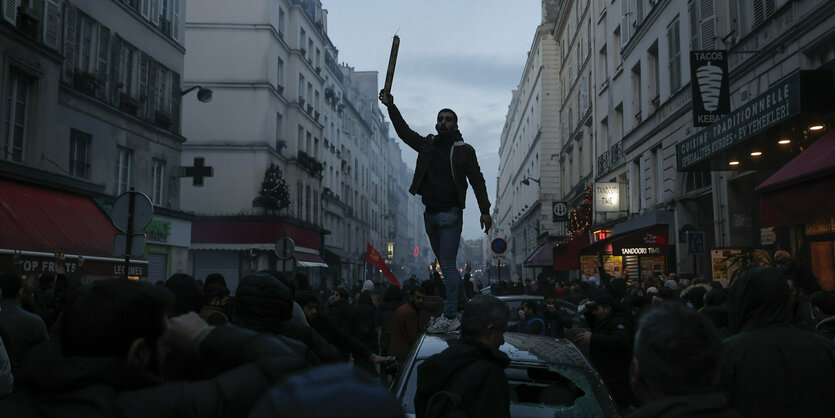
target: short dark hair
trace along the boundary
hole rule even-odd
[[[521,305],[523,308],[528,307],[535,313],[537,313],[538,309],[537,305],[534,301],[530,300],[526,300],[521,302]]]
[[[9,272],[7,272],[0,275],[0,290],[2,293],[2,297],[12,299],[17,297],[19,293],[22,286],[22,280],[21,275]]]
[[[433,280],[429,279],[430,280],[425,280],[421,282],[420,287],[421,285],[424,291],[423,293],[428,296],[431,295],[435,295],[436,293],[436,289],[435,284]]]
[[[409,287],[407,291],[407,295],[411,297],[414,293],[418,292],[423,294],[426,295],[426,293],[424,289],[419,285],[413,285]]]
[[[172,293],[164,288],[147,283],[123,279],[106,279],[97,281],[88,286],[80,288],[70,296],[60,324],[60,342],[63,354],[69,356],[124,357],[135,339],[143,338],[154,346],[166,329],[164,319],[173,306],[174,300]]]
[[[175,296],[175,305],[174,314],[179,315],[187,313],[191,311],[199,312],[203,304],[203,286],[190,275],[182,273],[175,273],[165,283],[165,287],[172,291]]]
[[[456,113],[452,110],[448,108],[442,108],[438,113],[438,115],[445,112],[451,113],[453,115],[454,121],[456,124],[458,122],[458,118]]]
[[[314,304],[319,306],[321,302],[312,290],[301,290],[295,294],[295,300],[299,305],[303,307],[309,304]]]
[[[286,285],[277,278],[264,272],[260,272],[247,275],[241,279],[236,291],[236,316],[243,326],[261,332],[270,332],[277,323],[291,320],[293,308],[293,293]]]
[[[668,395],[682,395],[708,392],[714,390],[718,382],[720,361],[722,353],[721,340],[713,324],[702,315],[677,303],[670,302],[656,305],[641,318],[635,337],[633,355],[638,361],[641,376],[644,381]]]
[[[484,335],[490,325],[495,325],[508,322],[510,311],[508,307],[505,303],[494,296],[490,295],[477,295],[465,304],[461,317],[461,335],[467,337],[479,337]]]

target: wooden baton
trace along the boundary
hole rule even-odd
[[[398,35],[394,35],[393,39],[387,72],[385,81],[384,90],[389,93],[391,93],[391,89],[396,63],[399,47],[400,40]]]

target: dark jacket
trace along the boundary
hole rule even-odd
[[[410,303],[406,303],[397,310],[392,321],[390,330],[389,351],[389,355],[393,355],[400,360],[405,360],[412,346],[424,329],[421,325],[418,312],[414,309]]]
[[[0,329],[8,339],[5,343],[6,350],[11,362],[13,373],[19,368],[27,352],[33,347],[49,340],[46,326],[41,317],[26,311],[15,300],[5,298],[0,300]]]
[[[343,355],[343,359],[347,360],[347,354],[352,355],[356,360],[365,361],[369,358],[372,353],[371,349],[364,344],[358,339],[348,334],[344,329],[340,327],[329,318],[319,315],[309,322],[310,326],[329,343],[340,350]]]
[[[625,406],[630,402],[631,390],[628,377],[633,337],[633,323],[621,308],[615,307],[607,317],[600,321],[590,322],[592,334],[589,346],[589,358],[603,379],[617,403],[621,406]]]
[[[724,354],[721,375],[723,389],[729,394],[731,406],[745,416],[794,417],[832,417],[835,413],[835,345],[819,335],[794,328],[791,324],[793,317],[789,289],[785,279],[779,270],[769,267],[757,267],[748,270],[735,280],[730,289],[728,302],[730,330],[736,334],[723,341]]]
[[[731,418],[742,417],[739,413],[729,407],[727,397],[724,393],[716,392],[708,393],[668,397],[645,405],[629,414],[627,418],[715,418]]]
[[[558,307],[553,313],[546,308],[543,315],[543,320],[545,321],[546,329],[546,335],[557,338],[563,338],[565,333],[565,329],[573,326],[572,320],[562,313]]]
[[[379,306],[381,325],[381,335],[380,339],[381,345],[380,350],[380,354],[387,355],[389,350],[390,330],[392,320],[396,311],[402,304],[402,292],[400,288],[396,286],[389,286],[386,290],[384,296],[383,301]]]
[[[358,320],[359,328],[359,339],[366,347],[375,352],[379,352],[378,332],[381,320],[379,311],[375,305],[369,301],[362,302],[364,297],[360,296],[360,302],[355,308],[355,313]]]
[[[447,416],[453,411],[449,401],[438,404],[433,403],[431,411],[427,411],[429,399],[438,391],[450,391],[461,397],[467,417],[509,417],[510,396],[509,387],[504,371],[510,362],[506,354],[491,348],[477,341],[462,337],[459,341],[452,342],[451,346],[440,353],[432,356],[417,367],[417,386],[414,402],[416,416],[420,418]]]
[[[210,417],[245,416],[260,394],[288,373],[304,369],[306,365],[294,342],[231,326],[222,326],[212,330],[200,346],[200,357],[223,372],[214,378],[200,381],[161,383],[155,376],[127,364],[122,358],[106,357],[62,357],[57,343],[41,345],[28,358],[17,378],[17,392],[0,402],[0,415],[12,417],[109,417],[117,416],[136,417]]]
[[[328,306],[328,317],[342,329],[350,335],[356,338],[359,338],[361,333],[359,320],[353,308],[344,300],[340,300]]]
[[[479,166],[474,148],[460,140],[453,142],[450,155],[452,174],[458,194],[460,208],[464,210],[465,206],[468,179],[473,188],[481,214],[490,214],[490,204],[485,182]],[[431,135],[424,137],[410,129],[396,106],[392,105],[388,109],[389,116],[398,135],[404,142],[418,153],[414,176],[409,191],[413,196],[418,192],[429,168],[434,144],[435,136]]]
[[[517,332],[536,335],[545,335],[545,331],[546,327],[545,323],[542,318],[536,317],[521,319],[516,323],[515,331]]]

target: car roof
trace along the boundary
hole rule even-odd
[[[506,332],[504,336],[505,344],[500,347],[501,351],[508,355],[512,363],[520,363],[550,365],[560,365],[585,369],[590,367],[582,353],[569,340],[537,335],[510,332]],[[447,333],[445,334],[425,334],[415,355],[419,359],[426,358],[438,353],[447,348],[461,336],[457,333]]]
[[[500,296],[495,296],[500,300],[504,301],[513,300],[542,300],[545,298],[540,295],[504,295]]]

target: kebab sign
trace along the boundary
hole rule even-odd
[[[730,112],[730,105],[727,51],[721,50],[706,50],[704,51],[691,51],[691,76],[693,115],[694,126],[708,126],[717,121]]]

